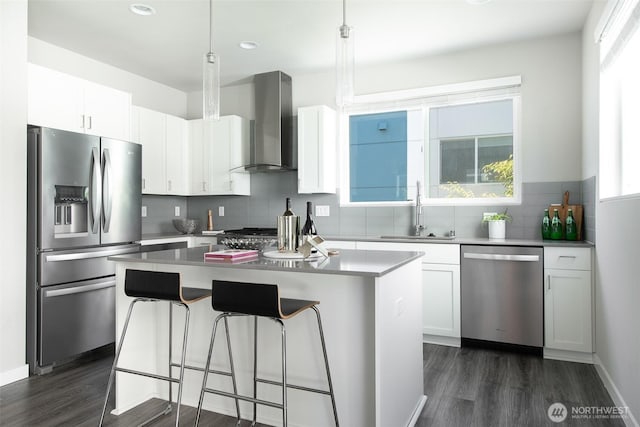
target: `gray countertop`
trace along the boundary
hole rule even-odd
[[[208,251],[208,246],[195,248],[170,250],[112,256],[107,259],[120,262],[181,265],[190,266],[255,270],[287,271],[294,272],[329,274],[374,277],[380,277],[414,260],[422,257],[422,252],[388,251],[340,250],[339,254],[325,258],[321,257],[310,261],[272,259],[261,256],[255,260],[243,262],[204,261],[204,253]],[[222,246],[214,246],[213,250],[225,248]]]
[[[590,248],[595,246],[592,242],[586,241],[572,241],[560,240],[556,241],[537,239],[517,239],[491,240],[487,238],[465,237],[457,237],[453,239],[447,239],[427,238],[423,239],[405,238],[381,238],[381,236],[350,236],[346,235],[338,236],[322,236],[325,240],[342,241],[394,242],[411,243],[457,244],[484,245],[515,246],[565,247],[583,247]],[[148,240],[179,237],[216,237],[215,235],[189,234],[165,233],[143,234],[141,240]]]

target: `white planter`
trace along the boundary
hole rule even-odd
[[[489,239],[496,240],[501,239],[505,239],[506,233],[506,220],[492,220],[488,222]]]

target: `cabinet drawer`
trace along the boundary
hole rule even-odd
[[[357,242],[357,249],[387,250],[404,251],[413,251],[424,252],[422,263],[441,264],[450,264],[459,265],[460,261],[460,248],[458,244],[440,244],[418,243],[407,243],[367,242]]]
[[[591,248],[547,247],[544,250],[544,256],[545,268],[577,270],[591,270]]]

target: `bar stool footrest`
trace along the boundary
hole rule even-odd
[[[205,388],[204,391],[208,393],[215,394],[222,396],[245,401],[262,405],[268,406],[282,410],[284,408],[283,404],[263,400],[259,399],[255,399],[249,396],[239,395],[214,389],[209,388]]]
[[[329,395],[332,393],[329,391],[318,389],[287,383],[287,388],[295,389],[303,391],[311,392],[320,394]],[[282,387],[282,382],[275,381],[257,378],[256,377],[256,382],[261,383]]]
[[[180,381],[179,379],[161,375],[140,371],[133,370],[127,368],[115,367],[113,371],[126,373],[143,376],[156,379],[161,380],[167,381],[175,383],[179,383]]]

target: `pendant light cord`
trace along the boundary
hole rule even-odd
[[[209,16],[210,20],[209,25],[209,43],[210,41],[209,48],[209,53],[213,53],[213,0],[209,0]]]
[[[340,36],[343,38],[348,38],[349,36],[350,27],[346,25],[346,0],[343,0],[343,22],[339,29],[340,31]]]

